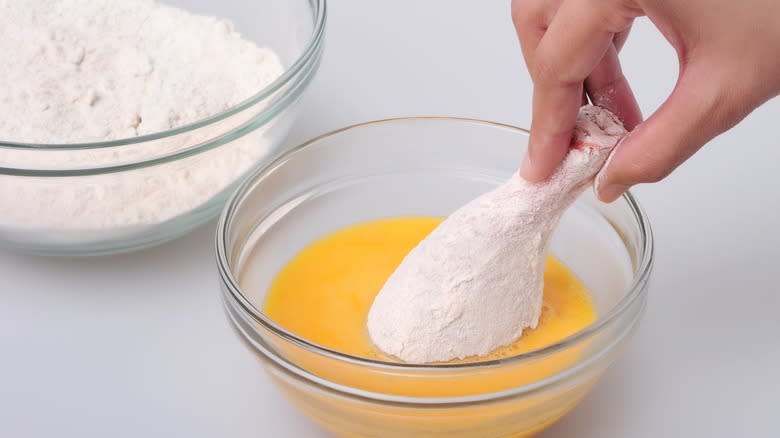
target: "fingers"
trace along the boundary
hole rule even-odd
[[[604,56],[585,82],[585,88],[593,104],[606,108],[615,114],[623,123],[626,129],[631,131],[642,121],[642,115],[634,95],[622,71],[620,64],[616,47],[611,45]]]
[[[530,181],[540,181],[546,179],[562,161],[568,150],[578,110],[582,102],[583,82],[596,67],[612,45],[614,33],[625,30],[628,22],[617,20],[611,15],[612,1],[598,2],[599,7],[589,0],[568,0],[561,4],[552,22],[540,41],[532,56],[531,73],[534,81],[533,112],[529,149],[521,168],[521,176]]]
[[[583,103],[583,88],[581,82],[549,88],[543,91],[537,91],[538,86],[534,89],[533,100],[533,112],[528,149],[520,169],[521,176],[530,182],[538,182],[547,178],[562,161],[568,150],[577,115],[578,109]]]
[[[630,32],[631,24],[629,23],[628,27],[623,31],[616,33],[613,39],[613,47],[609,48],[604,57],[585,82],[586,93],[594,104],[608,109],[619,117],[628,131],[633,130],[642,120],[642,115],[635,97],[622,71],[618,55],[625,43]]]
[[[513,0],[511,4],[512,20],[519,39],[524,58],[529,69],[531,68],[533,56],[539,43],[543,36],[556,11],[561,0]]]
[[[725,102],[720,80],[712,77],[712,69],[692,69],[682,75],[671,95],[654,114],[632,132],[616,147],[607,163],[597,176],[595,186],[598,197],[604,202],[612,202],[635,184],[660,181],[714,137],[732,126],[742,117],[728,108],[734,107]]]

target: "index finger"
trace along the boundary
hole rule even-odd
[[[534,53],[539,43],[544,35],[562,0],[513,0],[511,4],[512,19],[520,44],[524,59],[529,70],[532,65]]]

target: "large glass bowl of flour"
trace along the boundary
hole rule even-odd
[[[340,437],[526,437],[541,431],[573,408],[598,381],[638,326],[644,311],[653,259],[653,242],[648,219],[631,193],[610,204],[600,203],[589,189],[563,216],[554,234],[550,251],[577,275],[591,293],[598,315],[593,323],[561,341],[533,351],[500,360],[439,365],[413,365],[357,357],[323,347],[284,328],[263,312],[266,295],[276,275],[297,253],[319,237],[349,225],[381,218],[411,216],[444,216],[508,178],[516,170],[528,142],[527,131],[515,127],[469,119],[436,117],[391,119],[354,126],[318,137],[288,152],[248,177],[227,205],[218,226],[216,250],[225,308],[239,337],[261,361],[269,377],[302,413]],[[318,166],[323,160],[333,165]]]
[[[181,0],[101,2],[37,0],[33,2],[0,1],[6,38],[0,44],[7,58],[26,59],[26,63],[5,63],[0,72],[5,84],[20,84],[0,94],[4,118],[0,125],[0,246],[41,254],[90,255],[129,251],[153,245],[181,236],[215,216],[242,177],[279,151],[295,117],[297,102],[317,71],[322,50],[326,13],[325,0],[279,0],[227,1]]]

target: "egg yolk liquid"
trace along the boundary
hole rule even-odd
[[[354,356],[391,361],[396,359],[384,355],[372,344],[366,328],[367,315],[375,296],[406,254],[434,229],[443,219],[424,217],[399,218],[376,220],[347,227],[320,238],[302,251],[278,274],[266,298],[264,311],[270,318],[297,335],[319,345]],[[497,359],[513,356],[552,344],[582,329],[595,320],[596,312],[587,290],[572,272],[554,257],[549,257],[544,275],[543,309],[537,328],[525,330],[520,338],[486,356],[467,358],[466,361]]]
[[[382,354],[371,342],[366,326],[368,312],[375,296],[406,254],[441,222],[440,218],[407,217],[372,221],[351,226],[326,235],[305,248],[278,273],[267,295],[263,308],[266,315],[291,332],[321,346],[357,357],[397,361]],[[377,436],[485,438],[489,437],[530,437],[554,422],[574,406],[588,391],[595,379],[588,379],[574,386],[496,402],[441,410],[389,405],[336,396],[296,384],[269,370],[270,375],[292,402],[306,415],[341,438]],[[533,358],[479,369],[401,370],[392,371],[329,357],[280,339],[272,344],[277,352],[300,368],[327,380],[353,388],[381,394],[415,397],[457,397],[492,393],[532,384],[573,366],[587,347],[587,341]],[[549,257],[544,275],[543,309],[537,328],[526,330],[518,340],[486,356],[467,358],[465,362],[507,358],[552,344],[584,328],[596,319],[596,310],[585,287],[559,260]]]

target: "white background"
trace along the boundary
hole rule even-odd
[[[95,259],[43,258],[0,252],[0,437],[75,436],[139,436],[322,437],[326,435],[293,410],[268,381],[256,360],[232,334],[220,306],[213,251],[213,223],[178,241],[139,253]],[[780,325],[778,283],[780,246],[777,174],[780,170],[779,100],[759,109],[737,128],[714,141],[663,183],[636,189],[651,218],[657,238],[657,259],[647,315],[641,330],[590,396],[568,416],[540,436],[546,438],[698,437],[777,436],[777,397],[780,386]],[[356,122],[396,115],[465,115],[528,126],[530,118],[530,84],[510,21],[508,1],[334,1],[330,4],[325,57],[318,76],[305,99],[303,113],[290,141],[295,143],[322,132]],[[624,65],[646,115],[658,106],[673,85],[676,74],[675,54],[647,21],[640,20],[623,52]]]

